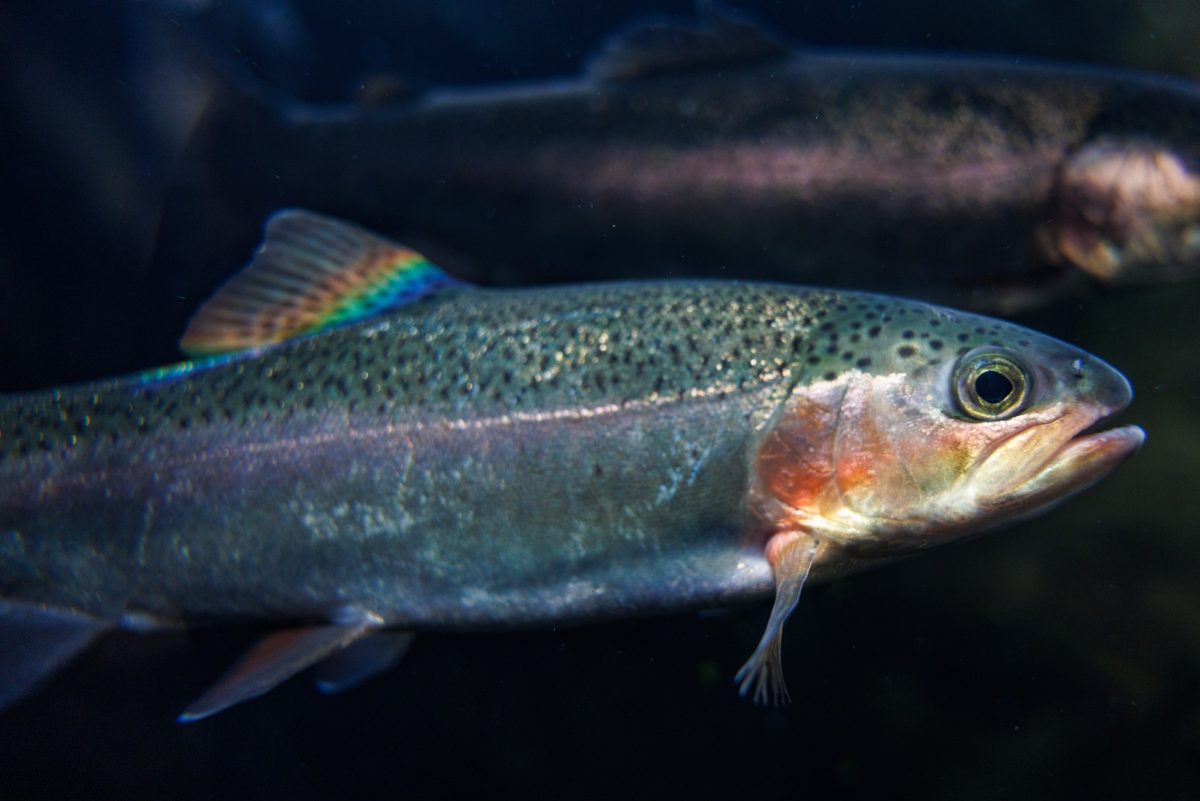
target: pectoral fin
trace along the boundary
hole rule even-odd
[[[179,722],[190,722],[202,719],[243,701],[260,696],[296,674],[348,646],[374,629],[370,623],[357,623],[352,625],[327,625],[290,629],[269,635],[254,646],[210,689],[188,707],[179,717]]]
[[[33,692],[56,671],[91,643],[107,626],[94,618],[77,612],[32,605],[0,602],[0,711],[10,706]]]
[[[333,654],[316,667],[316,683],[319,690],[325,693],[338,693],[352,688],[395,665],[405,654],[411,645],[414,633],[401,631],[386,631],[371,635],[352,643],[342,650]]]
[[[773,568],[776,585],[776,596],[766,629],[753,654],[734,677],[740,684],[739,693],[745,697],[752,689],[755,704],[781,704],[790,701],[782,672],[781,645],[784,624],[796,606],[812,566],[820,555],[823,546],[818,540],[805,533],[788,532],[775,535],[768,544],[767,553]]]

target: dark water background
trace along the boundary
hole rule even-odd
[[[1199,285],[1194,284],[1107,292],[1063,303],[1020,321],[1085,346],[1127,373],[1139,395],[1127,417],[1150,433],[1145,451],[1097,488],[1048,515],[997,534],[807,591],[786,638],[785,665],[795,704],[765,712],[737,698],[731,679],[761,632],[766,606],[556,631],[424,637],[396,670],[345,696],[321,697],[302,679],[202,724],[178,726],[173,719],[259,632],[223,629],[150,636],[112,634],[55,680],[42,694],[0,716],[0,798],[139,798],[546,797],[830,798],[917,795],[927,799],[1200,798],[1200,454]],[[149,256],[172,146],[154,110],[171,101],[173,27],[214,46],[279,94],[338,103],[371,74],[422,86],[573,73],[608,34],[642,10],[689,12],[689,3],[452,2],[272,4],[276,25],[255,22],[254,3],[225,2],[192,12],[186,2],[9,2],[0,11],[0,390],[27,389],[147,367],[176,358],[174,343],[152,333],[182,325],[201,298],[163,296]],[[1187,0],[1079,2],[745,3],[745,7],[801,43],[988,52],[1086,61],[1200,77],[1200,6]],[[300,33],[278,33],[289,12]]]

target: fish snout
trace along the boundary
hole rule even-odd
[[[1129,381],[1121,372],[1102,360],[1093,356],[1085,355],[1073,359],[1070,366],[1071,376],[1081,383],[1079,399],[1095,406],[1100,416],[1097,422],[1120,413],[1129,406],[1133,398],[1133,390]]]

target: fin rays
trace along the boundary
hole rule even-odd
[[[820,550],[819,541],[803,536],[789,534],[781,536],[794,538],[779,549],[780,557],[773,563],[776,579],[776,596],[766,629],[755,651],[734,677],[739,684],[739,693],[744,697],[752,692],[755,703],[781,705],[790,701],[783,674],[781,653],[782,637],[784,625],[798,603],[804,585]]]
[[[180,722],[190,722],[202,719],[243,701],[262,695],[292,676],[351,643],[369,631],[367,623],[350,626],[327,625],[285,630],[269,635],[254,646],[212,687],[186,709],[179,717]]]
[[[308,211],[291,209],[276,213],[266,224],[263,243],[249,265],[225,284],[196,314],[180,342],[181,350],[192,356],[214,355],[270,345],[335,326],[360,320],[429,295],[444,287],[462,284],[441,271],[418,253],[354,225]]]
[[[406,652],[413,638],[412,633],[397,631],[380,631],[374,622],[364,621],[346,625],[329,624],[289,629],[270,634],[255,645],[225,673],[217,683],[194,702],[179,717],[180,722],[197,721],[242,702],[262,695],[308,667],[318,664],[317,687],[327,693],[338,692],[355,686],[395,664]]]

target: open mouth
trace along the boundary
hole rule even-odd
[[[1145,432],[1137,425],[1128,425],[1102,430],[1106,417],[1083,429],[1065,441],[1022,487],[1012,492],[1011,501],[1033,511],[1077,493],[1096,483],[1137,451],[1144,444]]]
[[[1020,509],[1020,514],[1035,511],[1080,491],[1098,481],[1139,449],[1145,438],[1144,430],[1134,424],[1105,429],[1106,423],[1122,408],[1122,404],[1103,409],[1080,407],[1030,426],[999,442],[985,458],[972,483],[980,500],[997,511]]]
[[[1058,451],[1039,475],[1037,480],[1050,479],[1053,484],[1056,477],[1068,478],[1057,474],[1066,472],[1083,487],[1098,479],[1125,460],[1140,448],[1145,439],[1145,431],[1136,425],[1127,425],[1100,431],[1103,421],[1099,421],[1068,440]]]

